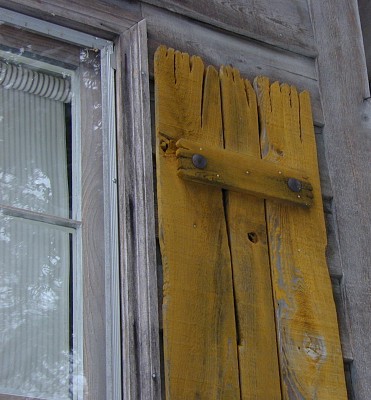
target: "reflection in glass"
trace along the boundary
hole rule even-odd
[[[29,210],[68,218],[69,212],[66,140],[65,103],[5,87],[0,85],[0,203],[6,205]]]
[[[0,65],[0,210],[10,206],[22,211],[19,218],[0,214],[0,393],[52,400],[77,399],[79,376],[73,373],[80,370],[78,357],[73,353],[72,298],[72,261],[73,230],[53,225],[54,217],[70,218],[71,212],[71,138],[69,113],[70,107],[63,102],[70,99],[69,82],[63,78],[28,70],[26,66],[19,67],[2,61]],[[25,210],[49,215],[47,223],[30,221]],[[67,94],[62,98],[56,97],[58,90]]]
[[[70,253],[70,233],[47,225],[10,217],[2,216],[0,220],[0,386],[0,392],[39,398],[56,399],[69,399],[70,342],[69,313]]]

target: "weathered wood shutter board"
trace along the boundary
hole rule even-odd
[[[260,141],[256,97],[250,82],[241,78],[238,71],[229,67],[222,67],[219,75],[211,66],[205,70],[200,58],[160,47],[155,57],[157,158],[159,215],[159,235],[164,268],[164,296],[163,311],[164,323],[165,381],[167,399],[253,399],[346,398],[338,329],[327,268],[324,261],[325,237],[309,97],[305,93],[298,96],[294,88],[276,83],[270,86],[267,78],[258,78],[255,83],[258,94],[260,121],[262,132]],[[183,153],[177,149],[176,142],[182,143],[194,141],[202,154],[203,146],[230,150],[261,159],[260,153],[268,160],[281,166],[306,171],[314,184],[314,205],[308,209],[295,205],[281,205],[273,200],[265,200],[243,193],[222,190],[222,185],[214,187],[179,179],[178,168]]]
[[[268,78],[256,78],[255,85],[258,96],[261,130],[264,134],[261,141],[262,151],[266,159],[274,159],[278,163],[291,167],[305,166],[314,185],[314,196],[316,201],[310,209],[304,210],[297,207],[289,207],[267,200],[266,205],[267,229],[269,240],[274,299],[276,308],[276,319],[281,370],[283,398],[313,398],[324,399],[347,398],[342,370],[342,360],[336,315],[330,280],[325,258],[326,238],[314,133],[309,95],[305,92],[298,94],[295,88],[285,84],[280,86],[277,82],[270,85]]]
[[[236,192],[226,192],[226,207],[225,211],[227,220],[233,269],[235,301],[238,331],[238,347],[241,399],[281,399],[274,316],[268,248],[266,232],[264,200]],[[255,93],[249,81],[241,78],[238,70],[223,66],[220,71],[224,136],[224,148],[260,158],[259,129],[257,103]]]
[[[234,310],[231,264],[221,191],[217,188],[204,187],[194,183],[186,183],[178,178],[174,141],[168,139],[182,136],[222,147],[222,122],[220,112],[219,80],[217,71],[211,67],[207,69],[203,92],[204,66],[200,59],[160,47],[155,64],[157,80],[156,99],[157,137],[158,202],[160,218],[159,237],[163,255],[164,285],[163,318],[166,398],[173,399],[207,398],[212,399],[239,399],[236,328]],[[167,137],[162,134],[168,131],[169,126],[172,133]]]
[[[273,199],[277,201],[297,204],[306,207],[310,207],[313,199],[313,189],[306,172],[285,167],[274,162],[268,162],[259,158],[240,152],[218,149],[186,139],[181,139],[176,142],[178,163],[178,176],[184,179],[195,182],[216,186],[220,188],[249,194],[264,199]],[[288,184],[289,180],[296,185],[300,185],[300,195],[296,192],[291,190]],[[197,167],[197,162],[206,162],[205,166],[201,168]],[[194,155],[199,160],[195,163],[193,159]]]

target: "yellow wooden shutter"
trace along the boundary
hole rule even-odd
[[[268,78],[258,77],[253,86],[232,67],[221,67],[219,73],[212,67],[205,68],[201,59],[160,46],[155,55],[157,188],[159,213],[159,234],[164,272],[163,311],[165,385],[167,400],[216,399],[316,399],[323,400],[346,399],[346,394],[336,314],[325,256],[326,238],[309,95],[305,92],[298,95],[294,87],[277,83],[270,84]]]

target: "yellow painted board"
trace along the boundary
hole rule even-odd
[[[298,94],[295,88],[275,82],[271,86],[267,77],[259,77],[254,81],[258,99],[261,131],[261,150],[265,159],[292,168],[305,168],[313,185],[314,192],[313,206],[308,209],[283,205],[266,200],[267,227],[272,275],[280,366],[281,370],[283,399],[311,399],[330,400],[347,398],[337,320],[330,280],[325,258],[326,237],[316,153],[316,148],[309,94],[305,92]]]
[[[287,203],[291,203],[295,206],[300,205],[307,208],[311,205],[313,197],[313,189],[306,172],[281,166],[274,162],[270,162],[260,159],[260,155],[254,156],[203,145],[194,141],[181,139],[176,142],[177,149],[176,153],[178,160],[178,177],[191,181],[214,186],[233,191],[245,193],[264,199],[268,198]],[[193,155],[202,156],[206,162],[206,168],[197,168],[193,162]],[[294,179],[300,183],[300,190],[296,192],[289,189],[288,181]],[[234,116],[235,112],[228,107],[228,115]]]
[[[155,54],[155,87],[157,143],[156,150],[158,178],[157,185],[159,216],[159,235],[164,271],[164,290],[163,311],[165,384],[167,400],[206,399],[240,399],[237,351],[236,324],[235,319],[231,263],[221,190],[184,181],[178,178],[174,141],[182,137],[194,139],[202,143],[209,143],[215,146],[222,146],[222,127],[219,78],[216,70],[209,67],[206,71],[200,58],[160,47]]]
[[[227,192],[226,211],[232,261],[235,298],[238,326],[238,346],[241,394],[241,400],[260,400],[264,399],[275,400],[281,399],[279,367],[277,349],[268,247],[266,230],[264,200],[244,194],[235,192]],[[235,151],[250,156],[256,160],[260,159],[259,132],[257,104],[255,93],[249,81],[241,78],[238,70],[223,66],[220,71],[222,94],[224,139],[226,149]]]

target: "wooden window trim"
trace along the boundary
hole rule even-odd
[[[65,27],[106,39],[112,40],[119,35],[141,20],[141,8],[139,3],[127,0],[120,0],[119,2],[114,0],[109,1],[93,0],[45,0],[41,2],[38,0],[0,0],[0,6],[8,9]]]
[[[120,232],[125,229],[120,241],[120,262],[122,275],[121,288],[122,301],[123,369],[123,399],[161,399],[161,389],[158,310],[154,205],[153,173],[152,154],[147,36],[146,21],[144,19],[123,34],[116,40],[117,58],[117,92],[118,98],[117,113],[118,178],[119,202],[119,216]]]

